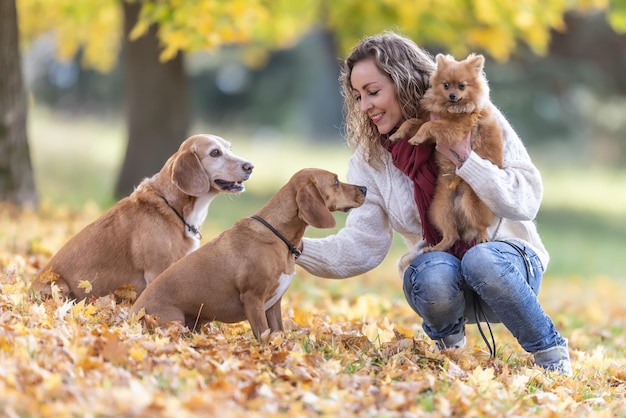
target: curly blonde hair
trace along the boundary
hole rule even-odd
[[[366,153],[367,162],[371,165],[376,165],[380,160],[384,149],[381,144],[381,137],[376,127],[368,116],[360,111],[358,103],[354,96],[351,81],[351,75],[354,64],[367,59],[373,58],[379,70],[390,78],[394,85],[396,97],[401,107],[404,120],[418,116],[419,102],[429,85],[429,78],[436,68],[436,64],[431,54],[417,46],[413,41],[392,31],[386,31],[379,34],[366,37],[357,43],[344,61],[340,77],[342,88],[343,104],[345,120],[345,132],[347,143],[354,148],[363,146]]]

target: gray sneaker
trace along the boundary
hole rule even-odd
[[[466,339],[464,330],[459,333],[451,335],[435,341],[436,348],[441,351],[448,349],[456,349],[463,348],[466,343]]]
[[[573,373],[568,349],[567,340],[565,340],[565,345],[552,347],[548,349],[542,350],[533,354],[536,364],[544,368],[548,372],[558,372],[559,374],[571,377]]]

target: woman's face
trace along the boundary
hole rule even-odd
[[[352,88],[352,92],[359,105],[361,111],[369,117],[377,127],[378,131],[382,134],[387,134],[400,124],[403,118],[400,106],[396,97],[394,85],[390,78],[378,69],[373,58],[357,62],[353,67],[350,78]]]

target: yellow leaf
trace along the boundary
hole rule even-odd
[[[389,320],[385,317],[383,323],[379,325],[377,322],[371,322],[364,325],[362,329],[362,333],[374,344],[377,343],[380,345],[391,341],[395,338],[395,334]]]
[[[147,354],[146,350],[140,347],[133,347],[129,349],[128,354],[135,360],[140,361],[144,360]]]
[[[292,307],[293,313],[293,321],[297,323],[298,325],[303,326],[308,326],[309,324],[309,320],[308,313],[296,307]]]
[[[137,293],[135,288],[134,285],[123,285],[125,286],[121,286],[114,290],[114,294],[119,298],[128,300],[132,302],[132,301],[136,300],[137,296]]]
[[[50,283],[54,282],[58,280],[59,276],[57,273],[53,272],[51,268],[49,268],[39,276],[42,283]]]
[[[87,280],[81,280],[80,282],[79,280],[78,288],[83,289],[87,294],[91,292],[92,290],[92,283]]]
[[[65,298],[58,287],[55,282],[51,282],[51,293],[53,301],[57,304],[62,304]]]
[[[8,353],[12,351],[13,350],[13,346],[14,344],[9,340],[3,336],[0,336],[0,351],[6,352]]]
[[[401,325],[396,325],[396,329],[401,335],[405,337],[411,338],[414,336],[414,332],[413,329],[405,327],[404,327]]]
[[[91,304],[86,304],[84,299],[72,306],[71,313],[73,317],[81,316],[87,320],[91,320],[98,311],[97,307]]]

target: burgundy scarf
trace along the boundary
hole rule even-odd
[[[435,160],[435,144],[428,143],[415,146],[408,143],[406,139],[391,143],[385,136],[380,139],[384,147],[391,153],[393,164],[411,179],[414,184],[414,195],[422,225],[422,235],[428,245],[435,245],[441,240],[441,236],[430,220],[428,212],[434,193],[439,169]],[[459,258],[474,244],[458,240],[447,252]]]

